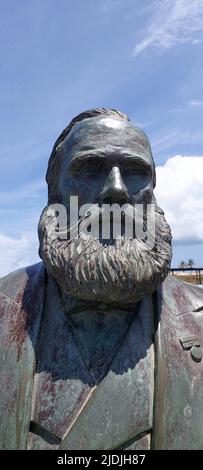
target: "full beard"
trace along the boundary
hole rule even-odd
[[[83,237],[82,232],[73,240],[62,240],[55,230],[56,220],[54,216],[48,215],[49,205],[42,213],[39,224],[39,236],[40,246],[39,253],[50,276],[55,279],[62,293],[86,301],[97,301],[115,305],[119,305],[137,302],[142,299],[144,295],[153,293],[167,275],[170,267],[171,257],[171,233],[170,228],[164,217],[164,213],[155,202],[155,243],[149,250],[144,242],[138,238],[128,239],[122,237],[114,240],[112,244],[105,244],[103,240],[94,238],[90,236]]]

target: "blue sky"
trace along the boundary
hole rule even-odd
[[[167,215],[174,234],[174,249],[173,266],[178,265],[181,260],[192,257],[198,265],[203,265],[203,219],[201,212],[203,201],[203,129],[202,124],[203,102],[203,0],[97,0],[11,0],[1,1],[0,40],[2,45],[0,55],[0,117],[1,121],[0,138],[0,212],[1,222],[0,233],[1,275],[37,259],[37,245],[36,228],[39,216],[47,201],[47,192],[44,180],[48,159],[53,145],[60,132],[75,115],[84,110],[94,107],[113,107],[127,113],[134,122],[144,128],[150,140],[157,169],[157,198]]]

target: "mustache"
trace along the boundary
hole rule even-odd
[[[105,239],[119,238],[136,239],[141,242],[145,243],[147,234],[147,240],[151,247],[154,242],[155,234],[155,212],[160,213],[159,207],[154,203],[145,205],[140,203],[134,205],[127,203],[121,206],[118,204],[108,205],[110,204],[92,204],[87,210],[83,210],[82,215],[79,211],[79,216],[73,220],[69,224],[65,223],[66,217],[62,215],[59,220],[56,215],[57,209],[55,204],[45,207],[40,218],[38,229],[38,234],[40,241],[44,235],[45,231],[47,234],[52,241],[57,240],[68,242],[71,239],[86,239],[95,238],[100,240]],[[91,226],[91,233],[89,229]]]

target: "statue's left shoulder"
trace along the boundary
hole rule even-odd
[[[168,306],[175,316],[195,312],[201,316],[201,311],[203,317],[203,286],[191,284],[180,280],[173,276],[169,274],[158,291],[159,302],[163,303],[163,305]]]
[[[154,434],[153,449],[188,449],[203,449],[203,423],[202,400],[203,366],[203,288],[195,285],[180,281],[173,276],[169,275],[158,290],[158,300],[157,305],[159,313],[159,319],[155,336],[157,364],[156,369]]]

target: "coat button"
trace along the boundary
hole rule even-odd
[[[192,345],[191,351],[190,351],[192,359],[196,362],[201,362],[202,358],[202,352],[200,348],[201,347],[198,347],[194,345],[193,347]]]

